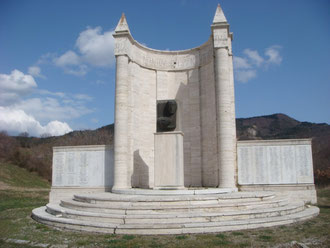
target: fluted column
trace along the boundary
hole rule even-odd
[[[128,57],[125,55],[120,55],[116,57],[116,78],[115,101],[115,121],[114,144],[114,184],[113,189],[125,189],[130,188],[130,183],[128,179],[128,165],[129,161],[128,146],[128,83]]]

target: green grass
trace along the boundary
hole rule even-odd
[[[135,236],[133,235],[124,235],[123,234],[122,239],[127,240],[131,240],[135,238]]]
[[[9,163],[0,163],[0,181],[3,182],[8,185],[13,187],[36,188],[41,188],[45,189],[50,188],[50,186],[49,182],[45,180],[40,178],[36,173],[31,173],[29,172],[25,169]]]
[[[15,209],[28,208],[45,205],[48,201],[48,192],[24,192],[16,191],[4,190],[0,190],[0,211],[3,211],[9,209]]]
[[[266,235],[260,235],[258,238],[262,241],[266,241],[267,242],[272,240],[272,236]]]
[[[329,247],[330,239],[329,231],[330,229],[330,188],[326,189],[318,190],[318,194],[319,206],[321,211],[319,216],[311,220],[305,222],[292,225],[253,230],[246,230],[211,234],[146,236],[85,233],[55,229],[36,222],[30,218],[32,209],[44,205],[48,202],[48,191],[40,189],[49,189],[49,185],[34,174],[29,178],[31,174],[23,169],[6,164],[5,166],[1,165],[0,170],[0,182],[5,182],[13,187],[3,190],[0,189],[0,247],[33,247],[28,245],[20,245],[4,242],[6,238],[25,240],[37,243],[56,245],[56,244],[67,245],[71,247],[142,248],[146,247],[155,248],[166,248],[187,247],[191,248],[206,247],[242,248],[247,247],[272,247],[281,244],[290,244],[293,240],[302,243],[313,241],[308,247]],[[24,183],[20,183],[16,175],[15,170],[19,171],[21,177],[24,178]],[[8,181],[3,181],[4,177]]]
[[[181,235],[174,237],[178,240],[183,240],[187,238],[188,237],[184,235]]]

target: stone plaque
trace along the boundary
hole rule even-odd
[[[113,150],[107,146],[101,145],[99,146],[87,146],[65,147],[55,147],[53,151],[53,182],[52,186],[61,187],[110,187],[113,183]]]
[[[238,142],[238,182],[242,185],[260,184],[262,185],[310,183],[314,183],[313,174],[313,166],[310,140],[276,140],[272,141],[242,141]]]

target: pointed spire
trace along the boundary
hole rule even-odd
[[[215,15],[213,20],[213,24],[220,23],[227,23],[227,20],[221,8],[220,4],[218,4]]]
[[[126,19],[125,15],[123,12],[122,15],[115,30],[116,33],[126,32],[130,32],[129,29]]]

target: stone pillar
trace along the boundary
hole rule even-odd
[[[215,49],[215,77],[216,89],[217,111],[217,126],[219,173],[219,187],[224,188],[235,188],[236,186],[235,178],[236,162],[236,140],[235,113],[233,107],[233,89],[231,86],[231,80],[228,50],[225,48]]]
[[[231,109],[231,113],[234,113],[231,115],[232,121],[231,119],[232,127],[234,128],[231,129],[232,133],[232,140],[233,144],[232,144],[234,152],[234,176],[235,184],[238,184],[238,177],[237,156],[237,145],[236,126],[235,97],[234,77],[233,60],[232,45],[233,33],[230,33],[230,37],[228,38],[229,46],[229,60],[230,86],[229,93],[230,91]]]
[[[115,40],[115,47],[114,51],[116,58],[116,78],[115,101],[115,106],[114,153],[114,184],[112,190],[131,188],[131,182],[129,172],[130,151],[129,142],[129,108],[129,70],[128,65],[129,61],[127,49],[127,41],[130,37],[129,28],[124,14],[123,13],[114,32],[113,36]]]
[[[129,150],[128,141],[128,88],[129,84],[128,79],[128,57],[125,55],[120,55],[116,57],[116,79],[115,102],[115,122],[114,145],[114,184],[113,189],[126,189],[131,187],[128,178],[128,167],[129,159],[128,148]]]
[[[229,26],[220,6],[219,4],[212,25],[212,30],[214,45],[214,54],[215,58],[214,65],[216,93],[217,121],[218,162],[219,164],[219,181],[218,188],[236,188],[236,177],[235,179],[236,171],[236,134],[235,115],[233,74],[232,61],[230,55],[231,41],[229,31]]]

